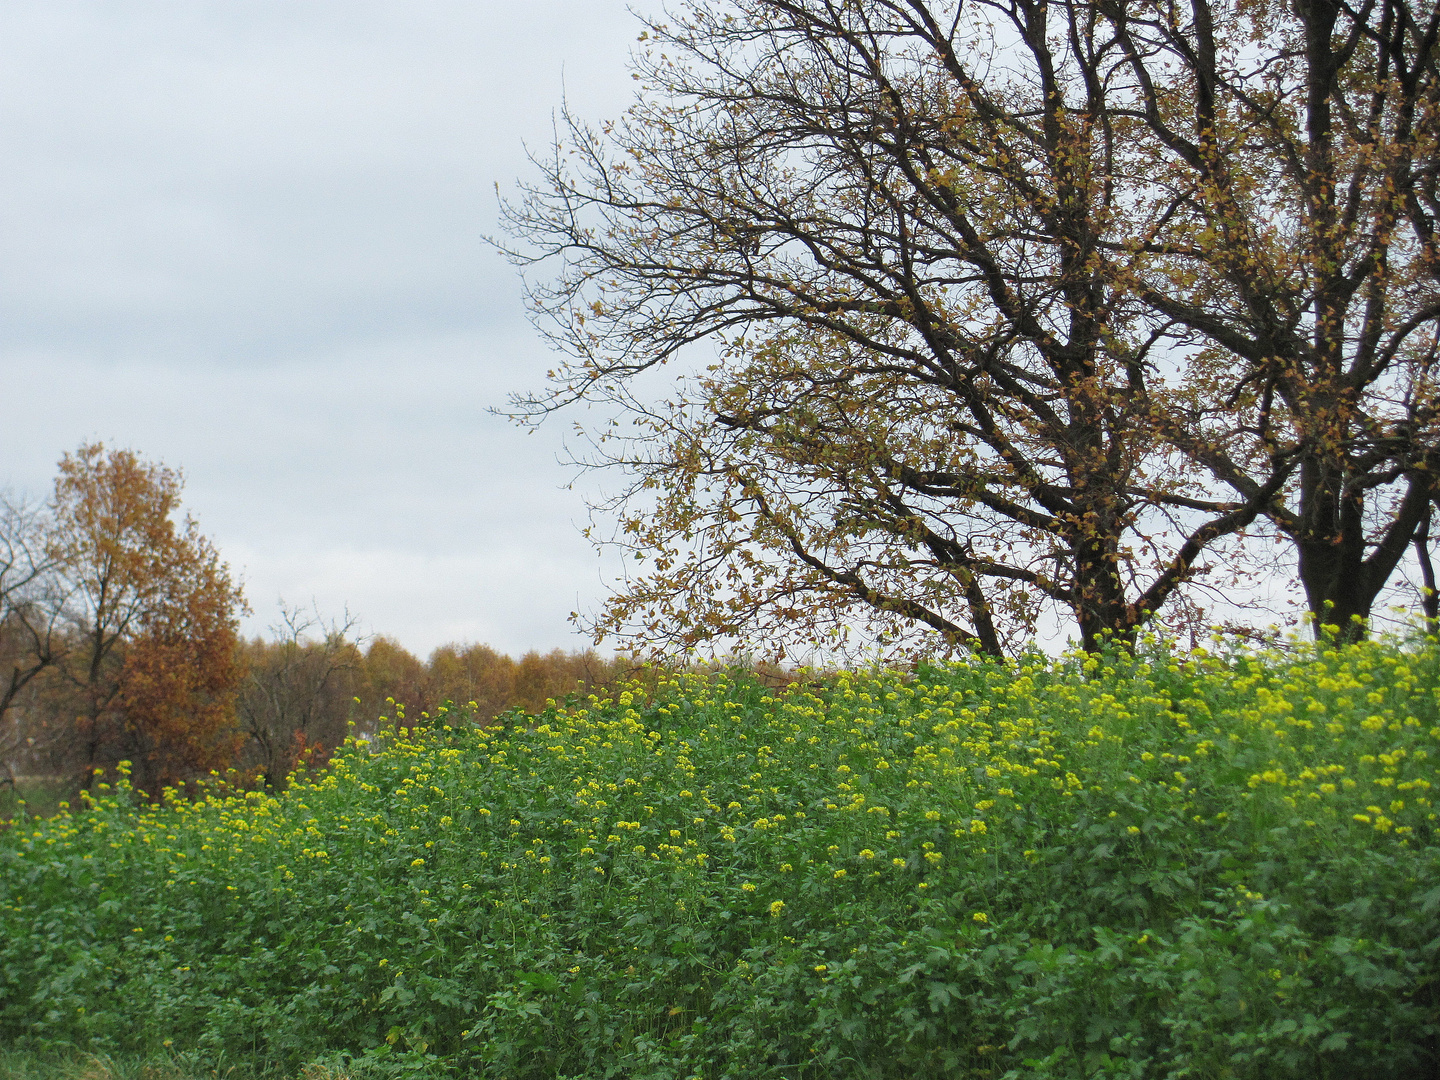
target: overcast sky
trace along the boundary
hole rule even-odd
[[[277,621],[279,597],[337,616],[348,606],[366,632],[390,634],[421,655],[445,641],[480,641],[509,652],[584,645],[566,619],[572,609],[595,609],[604,593],[602,560],[582,537],[586,491],[557,460],[567,420],[530,435],[487,412],[511,391],[540,386],[548,355],[525,320],[516,272],[481,241],[497,227],[497,194],[530,174],[523,144],[543,150],[563,95],[582,117],[618,116],[633,93],[626,60],[640,25],[619,0],[9,0],[0,7],[0,346],[5,407],[0,425],[0,484],[43,497],[62,453],[95,438],[184,469],[187,506],[245,583],[254,633]]]

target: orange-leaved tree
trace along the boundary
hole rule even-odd
[[[146,462],[131,450],[108,450],[95,442],[62,457],[54,494],[50,552],[67,586],[67,618],[72,645],[60,670],[71,700],[73,724],[63,762],[87,783],[95,768],[132,760],[137,785],[148,792],[231,764],[242,740],[235,718],[235,697],[243,675],[237,651],[237,618],[245,601],[213,546],[189,516],[178,522],[182,476],[163,465]]]

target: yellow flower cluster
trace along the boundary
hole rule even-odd
[[[1144,845],[1154,836],[1137,805],[1223,830],[1240,815],[1297,814],[1306,827],[1348,831],[1374,843],[1406,843],[1431,829],[1439,658],[1378,643],[1341,650],[1315,648],[1308,657],[1183,655],[1109,661],[1078,656],[1004,666],[980,663],[921,674],[840,671],[770,693],[721,673],[680,673],[506,726],[476,728],[462,713],[441,712],[423,726],[391,726],[372,741],[351,740],[324,775],[299,778],[285,794],[215,788],[193,802],[172,791],[158,804],[132,806],[125,775],[98,785],[79,811],[17,829],[6,840],[22,861],[72,850],[78,860],[157,866],[168,888],[263,889],[285,897],[303,875],[388,873],[415,890],[418,913],[435,904],[422,890],[453,875],[483,883],[488,903],[535,905],[558,880],[599,892],[662,879],[683,903],[722,887],[736,908],[783,923],[799,890],[900,890],[912,897],[942,883],[963,891],[970,871],[1005,856],[1020,866],[1042,858],[1022,825],[1042,811],[1113,821],[1117,843]],[[977,925],[1004,914],[975,911]]]

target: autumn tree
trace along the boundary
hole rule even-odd
[[[357,696],[361,698],[359,713],[369,721],[383,715],[394,720],[394,712],[387,707],[390,700],[404,706],[407,716],[419,719],[420,714],[431,712],[441,701],[436,697],[426,665],[392,636],[378,635],[371,639],[366,649]]]
[[[569,652],[555,648],[545,655],[533,650],[524,654],[515,666],[512,704],[518,705],[530,712],[538,712],[544,709],[547,700],[563,701],[570,695],[585,695],[619,675],[625,666],[621,662],[605,660],[592,650]]]
[[[65,616],[70,645],[59,671],[69,695],[71,717],[63,763],[87,781],[92,770],[127,758],[134,763],[137,786],[156,795],[161,787],[231,763],[243,737],[235,723],[235,697],[242,676],[237,650],[237,617],[244,600],[216,551],[189,516],[178,522],[182,476],[126,450],[106,451],[102,444],[88,444],[61,460],[55,487],[47,552],[65,585]]]
[[[477,719],[488,721],[515,703],[516,677],[516,661],[485,644],[463,644],[450,643],[436,648],[429,657],[427,666],[430,682],[436,699],[466,705],[474,701]]]
[[[382,636],[372,640],[358,666],[356,718],[362,725],[379,717],[395,718],[390,702],[403,706],[407,721],[422,723],[446,702],[469,711],[482,724],[514,706],[538,713],[549,699],[562,700],[573,694],[585,694],[608,683],[620,681],[631,670],[622,660],[601,658],[594,650],[527,652],[517,660],[485,644],[449,643],[435,648],[424,663],[393,638]]]
[[[531,270],[529,295],[539,322],[566,357],[549,392],[517,403],[531,420],[582,397],[610,406],[616,423],[596,433],[594,463],[629,469],[635,481],[610,504],[618,541],[643,564],[592,627],[665,648],[721,638],[822,646],[861,626],[883,643],[967,645],[998,655],[1030,635],[1048,608],[1067,614],[1087,648],[1196,603],[1196,580],[1217,545],[1233,567],[1238,534],[1269,512],[1301,463],[1293,445],[1267,446],[1247,461],[1247,484],[1237,488],[1187,467],[1193,334],[1154,304],[1138,257],[1162,221],[1150,214],[1157,156],[1135,60],[1099,5],[1029,1],[964,4],[915,0],[719,0],[686,4],[668,24],[650,23],[635,67],[642,95],[623,119],[596,130],[570,118],[540,182],[507,210],[511,256]],[[689,367],[667,399],[648,374],[675,358]]]

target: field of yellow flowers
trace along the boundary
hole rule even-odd
[[[1433,801],[1440,742],[1440,650],[1433,641],[1205,654],[1149,644],[1139,654],[937,666],[908,673],[836,673],[775,692],[740,673],[666,676],[656,685],[478,728],[461,707],[424,718],[390,717],[374,741],[353,740],[330,768],[276,796],[254,791],[145,805],[119,776],[55,819],[19,821],[0,837],[0,1040],[17,1047],[185,1053],[212,1065],[285,1070],[325,1060],[372,1072],[516,1078],[1121,1077],[1433,1077],[1440,1031],[1440,860]]]

